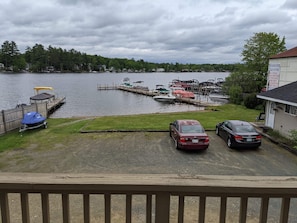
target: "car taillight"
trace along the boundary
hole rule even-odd
[[[186,138],[181,137],[179,140],[181,142],[186,142]]]
[[[239,141],[243,139],[243,137],[239,135],[236,135],[234,136],[235,140]]]
[[[210,142],[209,141],[209,137],[206,137],[204,141],[206,143]]]
[[[257,135],[256,138],[256,140],[261,140],[262,136],[261,135]]]

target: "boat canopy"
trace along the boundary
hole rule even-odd
[[[31,97],[30,96],[30,100],[38,101],[38,100],[42,101],[40,100],[47,100],[55,97],[56,96],[48,93],[43,92],[45,93],[41,93]]]
[[[53,88],[52,87],[42,86],[36,86],[38,87],[34,87],[34,89],[36,92],[36,94],[38,94],[40,90],[53,90]]]

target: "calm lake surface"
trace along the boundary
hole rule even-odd
[[[143,81],[142,86],[147,86],[152,91],[158,83],[167,86],[174,79],[187,80],[196,79],[200,82],[206,81],[210,79],[226,78],[230,73],[220,73],[202,72],[196,73],[192,73],[82,73],[78,74],[74,73],[64,74],[49,73],[36,74],[28,73],[16,74],[0,73],[0,110],[4,110],[13,108],[18,104],[22,103],[29,104],[29,98],[35,94],[33,88],[36,86],[50,86],[54,88],[54,93],[59,97],[66,96],[66,103],[54,113],[51,117],[70,117],[93,116],[122,115],[171,112],[184,111],[189,111],[202,110],[199,107],[185,104],[166,104],[155,101],[152,97],[145,96],[117,90],[107,90],[97,91],[97,85],[118,85],[122,83],[124,78],[128,77],[131,83],[138,81]],[[211,100],[208,98],[196,95],[197,99],[210,102]]]

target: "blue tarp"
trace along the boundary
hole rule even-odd
[[[30,112],[25,114],[23,120],[22,119],[22,124],[30,125],[35,124],[41,123],[42,122],[46,120],[47,119],[43,117],[40,113],[36,112]]]

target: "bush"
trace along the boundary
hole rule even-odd
[[[247,108],[251,109],[255,109],[256,107],[260,108],[258,107],[262,108],[263,102],[262,100],[257,98],[256,95],[258,94],[254,93],[252,93],[248,95],[244,98],[244,104]]]
[[[291,130],[290,133],[290,137],[294,144],[295,145],[294,148],[297,149],[297,130]]]
[[[230,102],[236,104],[240,105],[241,104],[243,99],[243,95],[241,94],[243,94],[242,89],[240,86],[231,86],[229,89]]]

